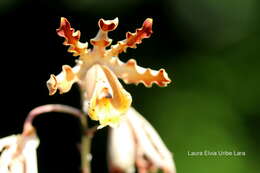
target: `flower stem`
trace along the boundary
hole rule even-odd
[[[87,120],[86,116],[78,109],[70,106],[59,104],[49,104],[37,107],[30,111],[24,123],[23,131],[22,135],[24,136],[28,136],[35,132],[35,129],[32,124],[35,117],[36,117],[41,114],[53,112],[57,112],[64,113],[71,115],[79,119],[81,123],[83,132],[82,136],[81,145],[80,152],[81,150],[81,161],[82,173],[91,173],[90,164],[91,159],[90,148],[92,138],[94,131],[93,133],[94,128],[92,128],[88,129]],[[92,131],[91,132],[91,133],[88,132]]]

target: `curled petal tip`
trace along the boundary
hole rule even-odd
[[[47,87],[49,91],[49,95],[54,95],[56,93],[57,89],[57,80],[55,75],[51,74],[50,77],[50,78],[47,82]]]
[[[148,37],[149,36],[153,33],[152,29],[153,19],[152,18],[148,18],[144,21],[143,26],[145,33],[147,33]]]
[[[153,19],[152,18],[148,18],[144,21],[143,26],[148,27],[150,27],[151,28],[153,23]]]
[[[90,42],[93,46],[101,47],[102,48],[106,47],[110,45],[112,41],[113,40],[108,37],[108,32],[111,31],[115,30],[118,25],[118,18],[116,18],[112,20],[107,20],[101,19],[98,21],[98,25],[100,29],[98,33],[95,38],[91,39]]]
[[[71,88],[74,82],[76,82],[77,78],[73,71],[71,67],[67,65],[63,65],[62,68],[62,72],[58,75],[56,76],[52,74],[47,82],[47,86],[49,90],[49,95],[51,95],[55,94],[58,89],[61,95],[62,94],[68,92]]]
[[[67,33],[65,33],[71,30],[71,27],[69,22],[65,17],[61,17],[60,22],[60,27],[57,29],[56,30],[58,35],[62,37],[67,37]]]
[[[153,23],[153,19],[152,18],[148,18],[144,21],[152,24]]]
[[[60,21],[60,25],[61,24],[69,23],[67,19],[65,17],[61,17]]]
[[[167,84],[171,83],[171,80],[168,76],[168,75],[164,69],[160,69],[159,72],[159,74],[158,74],[162,80],[161,81],[158,85],[163,87],[167,86]]]
[[[119,20],[117,19],[119,18],[116,18],[112,20],[108,20],[100,19],[98,23],[99,27],[102,31],[106,31],[106,32],[115,30],[117,28]]]
[[[70,25],[68,21],[65,17],[61,17],[60,22],[60,28],[63,26],[67,26]],[[59,30],[59,29],[57,29],[57,33]],[[58,34],[59,34],[59,33],[58,32]]]

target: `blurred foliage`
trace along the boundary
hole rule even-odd
[[[98,11],[102,13],[112,13],[126,11],[130,9],[131,7],[136,6],[141,2],[137,0],[123,0],[125,1],[111,0],[107,1],[107,0],[69,0],[64,0],[64,4],[68,6],[69,7],[73,7],[74,10],[81,11],[89,11],[93,13],[95,13]]]
[[[154,33],[149,40],[144,40],[142,45],[138,45],[138,49],[132,50],[128,49],[127,54],[123,54],[121,60],[136,58],[139,65],[156,69],[164,67],[173,81],[167,88],[152,87],[150,90],[142,86],[125,85],[126,89],[133,95],[133,106],[149,120],[159,132],[169,148],[173,152],[178,172],[187,173],[193,172],[208,173],[226,172],[233,173],[259,173],[260,137],[259,133],[260,127],[260,80],[259,76],[260,72],[260,19],[259,2],[255,0],[163,0],[157,1],[139,0],[112,0],[108,1],[102,0],[64,0],[58,2],[46,1],[37,3],[29,1],[21,8],[40,16],[41,22],[34,21],[32,15],[26,15],[26,24],[34,28],[40,28],[42,33],[46,32],[46,37],[42,37],[41,49],[50,51],[42,51],[43,63],[33,62],[39,66],[27,66],[39,75],[31,87],[39,94],[24,95],[20,93],[19,98],[27,96],[26,104],[30,104],[24,113],[37,104],[62,102],[77,106],[79,97],[75,87],[72,92],[61,96],[48,97],[44,82],[50,73],[58,73],[62,64],[74,62],[61,45],[61,39],[56,38],[54,30],[60,16],[65,16],[72,20],[72,26],[81,30],[84,41],[95,36],[97,29],[96,22],[101,16],[107,19],[118,16],[120,21],[119,28],[110,35],[115,41],[123,39],[126,31],[134,31],[146,17],[154,17]],[[218,151],[246,151],[246,157],[230,157],[226,156],[214,157],[189,157],[187,151],[205,151],[203,150]],[[106,141],[104,135],[100,130],[97,135],[103,139],[96,139],[93,148],[94,152],[93,163],[100,166]],[[7,9],[0,14],[8,13],[7,4],[15,1],[0,0],[1,9]],[[31,83],[31,76],[24,79]],[[27,53],[20,51],[23,56]],[[14,9],[9,12],[15,14]],[[29,34],[24,28],[24,33]],[[27,85],[24,90],[29,90]],[[19,6],[19,0],[15,6]],[[26,43],[35,41],[28,40]],[[97,149],[103,147],[102,151]]]
[[[0,0],[0,15],[4,14],[12,10],[18,6],[20,5],[21,1],[22,0]]]
[[[249,34],[256,29],[255,26],[258,18],[256,14],[258,9],[257,6],[258,1],[256,0],[239,1],[235,0],[199,0],[195,1],[191,0],[173,0],[175,1],[170,1],[175,7],[172,13],[177,16],[178,28],[182,30],[182,35],[187,42],[196,41],[197,43],[197,47],[220,47],[222,48],[229,45],[234,43],[244,38]],[[176,20],[176,18],[172,18],[172,19]]]

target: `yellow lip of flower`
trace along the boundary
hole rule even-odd
[[[86,81],[88,81],[86,87],[86,92],[85,99],[90,101],[86,108],[89,115],[93,120],[99,120],[101,125],[98,127],[101,128],[107,125],[114,127],[118,124],[120,120],[122,115],[127,111],[130,106],[132,101],[131,96],[128,92],[124,90],[124,89],[116,77],[110,69],[104,66],[96,64],[89,69],[86,75]]]
[[[125,39],[107,49],[113,40],[108,37],[108,32],[115,30],[118,25],[118,18],[111,20],[100,19],[98,23],[99,31],[95,38],[91,39],[90,42],[93,46],[92,50],[88,49],[88,43],[80,43],[80,31],[75,31],[70,25],[67,19],[62,17],[61,19],[60,26],[57,30],[58,35],[65,38],[64,44],[69,46],[68,52],[72,52],[74,56],[79,56],[79,60],[76,61],[76,66],[72,68],[68,65],[64,65],[60,74],[56,76],[53,74],[47,82],[47,86],[49,90],[49,94],[53,95],[58,89],[61,94],[68,92],[74,83],[78,83],[84,97],[85,106],[84,110],[88,112],[90,117],[95,120],[99,120],[102,126],[108,125],[115,126],[120,121],[120,117],[127,111],[131,104],[131,95],[125,91],[119,82],[117,78],[121,79],[128,84],[132,83],[135,84],[143,83],[147,87],[151,87],[153,83],[154,83],[162,87],[171,82],[167,74],[163,68],[158,71],[138,66],[135,60],[131,59],[125,63],[119,60],[118,55],[123,52],[125,52],[127,48],[136,48],[137,44],[140,44],[144,38],[149,38],[152,33],[152,26],[153,20],[149,18],[145,20],[141,28],[137,29],[134,33],[126,32],[126,39]],[[93,75],[93,72],[98,73]]]

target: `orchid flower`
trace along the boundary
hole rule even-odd
[[[147,87],[151,87],[153,83],[154,83],[162,87],[171,82],[167,74],[163,68],[158,71],[138,66],[134,59],[130,59],[126,63],[121,61],[118,56],[120,53],[125,52],[127,48],[136,48],[136,45],[141,43],[143,38],[149,38],[152,33],[152,19],[150,18],[145,20],[141,28],[137,29],[134,33],[126,32],[126,39],[125,39],[108,48],[112,41],[108,36],[108,32],[115,30],[118,25],[118,18],[111,20],[100,19],[98,22],[99,30],[95,38],[91,39],[89,43],[93,46],[92,50],[88,48],[88,43],[84,43],[80,42],[80,31],[75,31],[66,18],[62,17],[61,19],[60,26],[57,30],[58,35],[65,38],[64,44],[69,46],[68,52],[72,52],[74,56],[79,56],[79,59],[76,60],[76,64],[73,68],[68,65],[62,65],[62,72],[56,76],[52,74],[47,82],[47,86],[49,90],[49,94],[52,95],[59,89],[60,94],[68,92],[75,82],[79,85],[83,99],[83,110],[89,115],[91,119],[99,121],[100,125],[99,128],[101,128],[108,125],[112,127],[118,126],[119,123],[123,115],[127,112],[131,105],[132,100],[131,96],[123,87],[119,82],[118,78],[122,79],[127,84],[137,84],[142,83]]]
[[[37,165],[37,155],[36,150],[39,144],[39,140],[36,134],[34,133],[33,133],[29,135],[18,134],[20,135],[13,135],[6,137],[0,139],[0,151],[1,153],[0,158],[0,172],[3,173],[36,173],[38,172]]]
[[[135,173],[135,166],[138,170],[138,173],[142,173],[155,172],[160,169],[165,173],[176,173],[176,170],[172,156],[172,153],[169,151],[156,131],[148,121],[132,107],[126,113],[126,118],[122,120],[118,128],[110,128],[109,131],[108,154],[109,170],[110,173]]]

